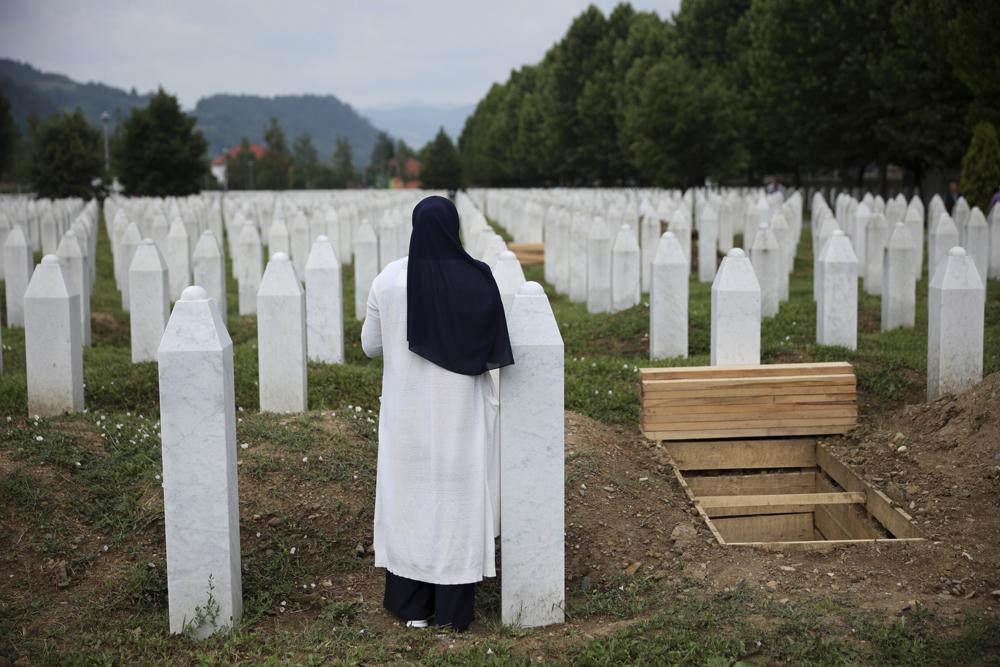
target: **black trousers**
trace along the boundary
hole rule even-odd
[[[434,624],[440,626],[449,626],[458,631],[465,631],[474,619],[474,604],[475,584],[441,585],[417,581],[396,575],[386,570],[386,582],[383,606],[389,611],[405,621],[422,620],[434,617]]]

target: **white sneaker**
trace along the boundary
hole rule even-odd
[[[429,625],[430,617],[429,619],[406,621],[406,628],[427,628]]]

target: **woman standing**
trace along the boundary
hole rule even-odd
[[[362,348],[368,357],[385,356],[380,414],[374,533],[375,566],[387,568],[384,607],[414,627],[425,627],[431,622],[464,631],[473,620],[475,582],[495,575],[494,542],[497,524],[488,470],[496,423],[494,388],[487,372],[513,362],[502,302],[489,266],[468,256],[459,240],[459,218],[455,206],[444,197],[432,196],[421,201],[413,210],[409,256],[390,263],[372,282],[362,334]]]

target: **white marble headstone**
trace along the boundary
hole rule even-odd
[[[342,293],[341,278],[341,266],[333,247],[326,235],[319,235],[313,243],[312,249],[306,263],[305,274],[306,319],[307,327],[307,350],[309,360],[326,363],[340,363],[344,362]]]
[[[652,265],[652,277],[650,293],[650,359],[657,359],[688,356],[688,278],[690,271],[681,246],[675,235],[669,231],[662,234]]]
[[[741,248],[732,248],[721,263],[712,287],[711,306],[711,365],[755,365],[760,363],[761,292],[752,263]]]
[[[233,350],[231,341],[216,305],[204,289],[193,285],[184,290],[171,315],[158,350],[161,437],[169,622],[171,633],[191,632],[197,639],[237,626],[242,616],[242,599]]]
[[[943,395],[962,392],[982,380],[983,368],[985,289],[974,261],[961,247],[957,246],[950,249],[938,263],[931,281],[928,306],[928,400],[933,400]]]
[[[264,273],[257,296],[257,315],[260,411],[265,412],[301,412],[307,409],[306,325],[304,295],[290,259],[283,253],[274,253]]]

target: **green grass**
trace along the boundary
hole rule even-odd
[[[644,293],[640,305],[615,314],[600,316],[588,315],[585,305],[571,302],[567,296],[557,294],[553,286],[544,281],[542,266],[526,267],[525,278],[542,283],[548,295],[565,344],[566,407],[607,423],[638,425],[638,367],[705,365],[710,364],[710,319],[711,285],[698,282],[694,276],[689,285],[689,358],[650,361],[649,356],[649,297]],[[866,293],[859,285],[858,350],[816,344],[816,308],[812,298],[812,266],[811,237],[806,222],[790,282],[790,298],[775,317],[764,319],[761,329],[761,362],[851,361],[858,379],[859,402],[863,414],[884,410],[903,403],[923,401],[926,393],[927,325],[928,278],[926,270],[916,289],[916,327],[880,333],[880,298]],[[1000,280],[989,280],[987,288],[984,339],[984,374],[1000,371]]]
[[[130,363],[128,316],[113,285],[110,251],[102,227],[98,248],[98,280],[93,297],[95,345],[85,351],[86,414],[35,420],[26,414],[23,329],[3,329],[5,371],[0,383],[0,546],[28,555],[0,569],[0,658],[29,657],[34,664],[381,664],[391,662],[462,665],[551,663],[736,665],[751,663],[821,665],[990,664],[1000,650],[1000,623],[993,617],[944,618],[922,611],[897,618],[862,611],[853,603],[822,598],[779,604],[764,594],[741,588],[710,594],[696,582],[616,575],[597,577],[586,592],[572,585],[567,594],[567,625],[529,631],[502,627],[498,581],[484,581],[477,592],[477,632],[461,636],[404,630],[386,624],[376,596],[363,599],[345,583],[371,568],[370,557],[356,550],[370,544],[381,361],[365,359],[358,343],[361,324],[353,319],[353,275],[350,265],[344,271],[345,365],[309,364],[310,413],[298,415],[258,414],[256,319],[237,315],[236,285],[230,278],[227,320],[234,347],[237,405],[240,476],[244,619],[235,632],[200,642],[168,633],[156,366]],[[792,284],[792,301],[762,327],[763,360],[848,359],[857,365],[864,408],[872,411],[921,395],[926,351],[926,277],[918,289],[918,323],[915,330],[877,333],[878,300],[863,295],[858,353],[815,345],[808,237],[804,239]],[[637,424],[637,367],[647,366],[648,308],[644,305],[610,316],[593,316],[547,287],[566,344],[566,406],[607,423]],[[710,286],[691,282],[690,359],[664,363],[708,364]],[[991,282],[987,308],[986,371],[1000,368],[1000,308],[996,282]],[[602,463],[592,453],[568,456],[567,485],[597,474]],[[51,567],[63,563],[73,584],[65,591],[54,585]],[[632,480],[614,480],[624,497],[633,497]],[[79,593],[76,584],[98,576],[100,585]],[[310,586],[333,582],[322,598]],[[528,278],[539,280],[541,268],[530,268]]]

